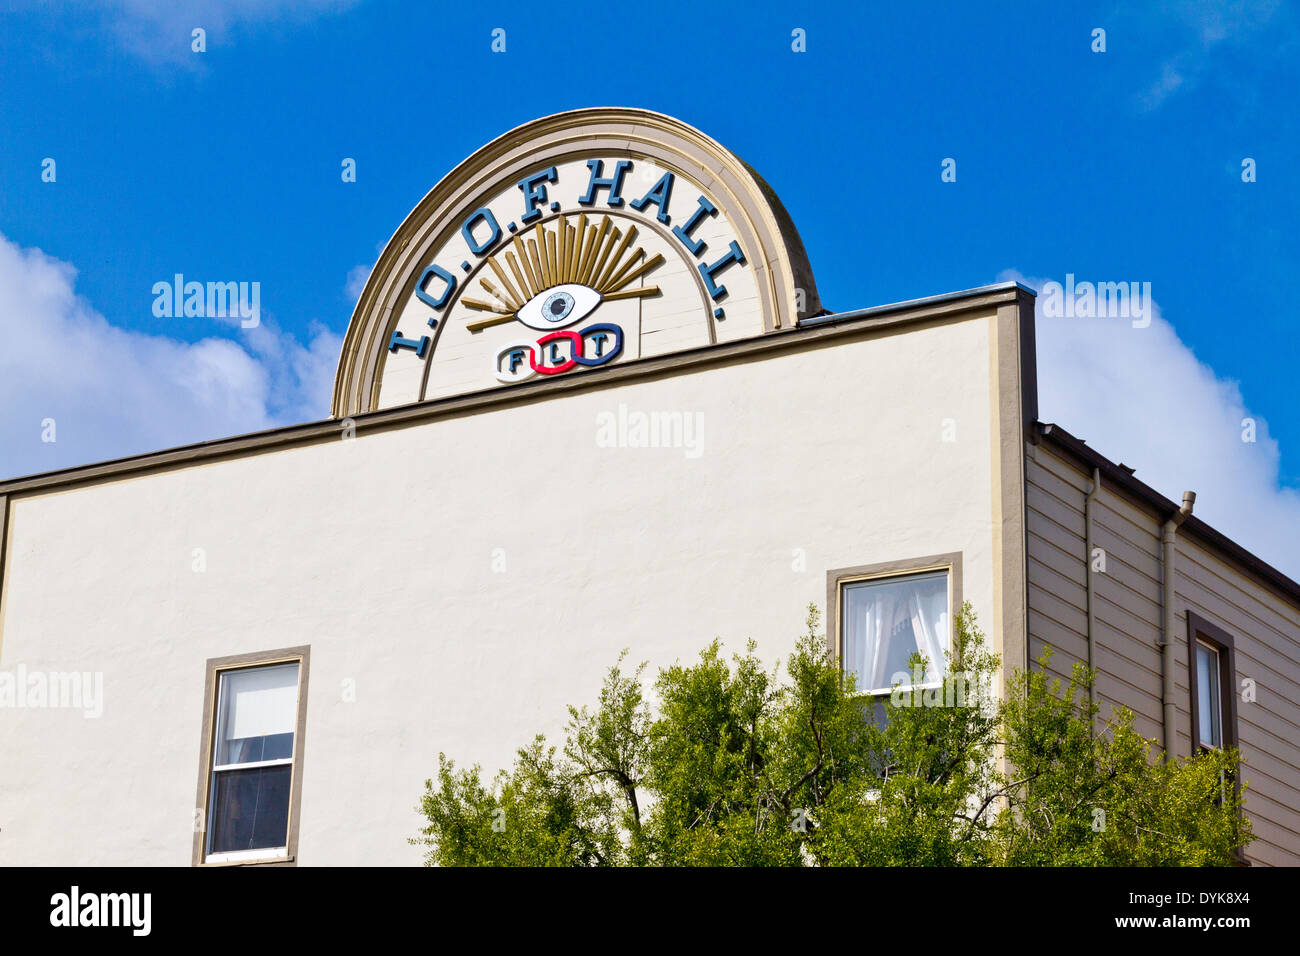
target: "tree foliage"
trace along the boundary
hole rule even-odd
[[[594,709],[572,707],[561,749],[539,737],[518,752],[514,765],[485,786],[478,766],[459,770],[444,754],[418,808],[427,822],[413,842],[425,846],[429,865],[617,866],[982,865],[1231,865],[1252,834],[1241,808],[1237,753],[1213,751],[1167,762],[1133,728],[1132,714],[1120,709],[1103,723],[1088,691],[1094,675],[1079,664],[1066,684],[1045,674],[1050,650],[1031,673],[1014,673],[1000,699],[987,692],[999,669],[967,604],[959,613],[945,686],[912,693],[897,687],[886,703],[859,694],[824,646],[816,607],[810,607],[806,629],[781,674],[765,670],[752,643],[728,661],[716,640],[690,665],[675,664],[661,671],[653,685],[653,713],[641,667],[627,674],[621,658],[607,674]]]

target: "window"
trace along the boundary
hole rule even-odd
[[[877,695],[887,694],[893,686],[934,686],[941,682],[946,670],[945,655],[948,645],[948,574],[943,572],[864,581],[846,584],[843,591],[844,669],[857,675],[857,687],[861,692]],[[910,660],[918,651],[926,660],[925,670],[914,668]]]
[[[1191,703],[1193,750],[1211,748],[1220,749],[1237,746],[1234,677],[1234,643],[1231,635],[1192,612],[1188,612],[1189,648],[1189,676]]]
[[[835,608],[832,636],[828,635],[828,647],[840,657],[844,671],[855,674],[858,692],[886,698],[896,684],[909,689],[940,687],[947,672],[946,652],[951,648],[951,609],[960,602],[960,555],[954,554],[830,572],[828,605]],[[924,670],[913,670],[909,659],[918,652],[927,660]]]
[[[1198,736],[1200,747],[1222,748],[1222,715],[1220,697],[1220,671],[1219,650],[1198,639],[1195,646],[1198,693]]]
[[[289,862],[296,852],[296,804],[300,788],[303,716],[305,712],[306,648],[296,651],[210,661],[204,739],[205,768],[200,783],[201,833],[196,835],[196,863]]]
[[[1191,702],[1192,753],[1199,750],[1234,748],[1238,747],[1236,711],[1235,649],[1232,635],[1189,610],[1187,614],[1189,647],[1188,667]],[[1240,794],[1240,782],[1234,774],[1234,779],[1220,778],[1224,795],[1230,787]],[[1237,851],[1237,862],[1242,865],[1250,865],[1240,847]]]

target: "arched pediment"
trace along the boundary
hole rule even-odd
[[[670,117],[638,109],[596,108],[566,112],[530,122],[501,136],[461,163],[422,199],[386,246],[366,283],[346,335],[335,386],[333,413],[336,417],[491,388],[535,378],[596,373],[605,366],[787,329],[820,309],[812,273],[796,230],[770,187],[738,157],[703,133]]]

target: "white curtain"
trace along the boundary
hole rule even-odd
[[[911,591],[911,622],[916,648],[927,660],[927,682],[941,679],[946,671],[945,653],[948,629],[946,581],[942,590],[918,588]]]
[[[877,682],[885,667],[883,628],[888,613],[886,597],[875,590],[863,590],[851,585],[845,593],[845,668],[857,675],[858,689],[863,691],[882,686]]]
[[[887,690],[896,682],[909,686],[913,683],[908,662],[914,652],[920,652],[927,660],[926,682],[938,681],[946,672],[945,654],[949,630],[947,572],[931,573],[855,583],[845,586],[843,615],[845,668],[857,675],[858,690],[862,692]]]

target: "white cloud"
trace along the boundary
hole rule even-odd
[[[1173,61],[1167,62],[1162,66],[1161,77],[1147,89],[1141,98],[1142,105],[1148,109],[1153,109],[1161,104],[1185,82],[1177,61],[1182,58],[1177,58]]]
[[[1250,41],[1267,26],[1279,8],[1279,0],[1177,0],[1165,3],[1159,10],[1161,34],[1167,34],[1180,28],[1190,40],[1160,64],[1160,77],[1152,82],[1138,99],[1142,107],[1149,110],[1159,107],[1176,92],[1193,89],[1211,65],[1220,46],[1230,46]],[[1152,11],[1136,7],[1120,15],[1146,18]]]
[[[358,303],[365,285],[373,269],[373,265],[360,264],[354,267],[348,273],[345,286],[345,294],[350,300],[353,307]]]
[[[1040,295],[1036,324],[1040,420],[1056,423],[1110,459],[1137,469],[1136,476],[1177,503],[1186,489],[1197,492],[1195,515],[1292,577],[1300,577],[1300,491],[1279,484],[1280,449],[1270,436],[1266,417],[1247,408],[1236,382],[1221,379],[1184,344],[1156,304],[1150,326],[1136,329],[1129,319],[1044,317]],[[1045,281],[1006,271],[999,276],[1040,289]],[[1256,422],[1255,442],[1242,441],[1244,419]]]
[[[296,24],[322,16],[344,12],[356,6],[361,0],[61,0],[56,6],[92,14],[112,32],[125,49],[150,63],[188,66],[198,70],[203,60],[191,50],[191,34],[196,27],[205,30],[208,51],[229,40],[239,31],[275,23]]]
[[[13,477],[326,417],[341,338],[315,323],[305,344],[279,330],[268,316],[256,330],[229,330],[238,340],[215,336],[194,343],[117,328],[74,291],[76,269],[36,249],[23,249],[0,235],[0,426],[0,477]],[[47,419],[54,421],[54,443],[41,441]]]

